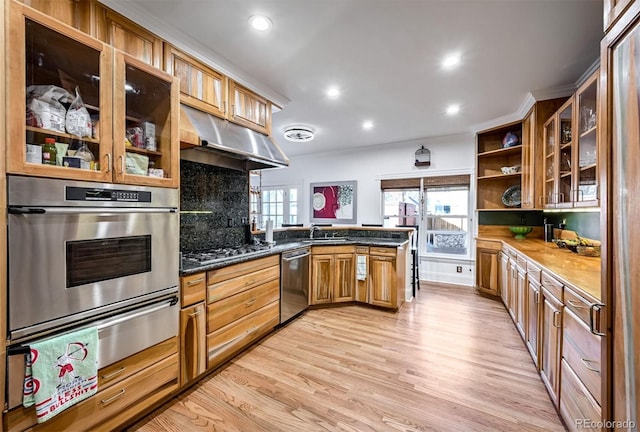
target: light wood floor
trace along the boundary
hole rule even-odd
[[[417,299],[404,305],[397,314],[361,306],[351,306],[310,311],[266,339],[215,375],[204,380],[135,425],[129,430],[144,432],[169,431],[236,431],[240,432],[319,431],[565,431],[554,409],[524,345],[502,304],[476,295],[470,287],[431,286],[424,283]]]

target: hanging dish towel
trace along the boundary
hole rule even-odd
[[[89,397],[97,392],[97,382],[98,334],[96,326],[68,333],[30,345],[30,355],[26,355],[25,379],[23,401],[25,407],[35,405],[38,424],[42,423],[73,405]]]

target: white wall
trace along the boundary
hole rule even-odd
[[[472,133],[442,137],[425,139],[343,151],[292,157],[288,168],[268,170],[263,171],[262,186],[298,186],[300,195],[299,222],[308,225],[310,217],[310,203],[309,184],[317,182],[357,180],[357,199],[356,224],[367,223],[382,223],[380,180],[385,179],[433,176],[466,173],[472,173],[475,168],[475,137]],[[457,264],[449,262],[427,262],[424,257],[421,261],[421,277],[426,280],[467,285],[473,285],[474,263],[467,261]],[[431,151],[431,166],[427,168],[415,168],[415,151],[422,146]],[[455,273],[456,265],[463,265],[463,273]]]

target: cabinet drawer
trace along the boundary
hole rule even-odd
[[[209,284],[207,296],[208,303],[221,300],[246,290],[260,285],[275,279],[279,280],[280,270],[278,265],[273,267],[266,268],[250,273],[246,274],[214,284]]]
[[[529,261],[526,268],[527,270],[528,279],[530,280],[534,280],[539,283],[541,283],[541,268]]]
[[[370,247],[369,250],[370,255],[378,255],[395,257],[397,253],[397,249],[396,248],[386,247]]]
[[[559,300],[562,302],[563,300],[563,285],[554,278],[543,271],[541,274],[541,285],[544,287]]]
[[[502,252],[512,259],[515,260],[517,259],[517,255],[516,251],[508,247],[504,246],[502,250]]]
[[[98,389],[101,391],[146,368],[166,357],[177,352],[178,341],[176,336],[133,355],[99,370],[98,379]]]
[[[212,303],[207,306],[207,332],[210,333],[222,327],[271,303],[279,300],[279,279],[275,279],[264,284]]]
[[[44,423],[36,424],[35,408],[17,408],[8,413],[6,418],[9,432],[20,431],[30,427],[34,431],[90,430],[107,431],[115,430],[121,424],[148,407],[159,401],[177,388],[178,366],[178,354],[173,354],[168,357],[104,390],[100,390],[97,394],[69,408],[60,414]]]
[[[521,255],[516,255],[516,263],[519,268],[524,272],[528,271],[527,270],[528,263],[525,257]]]
[[[354,253],[355,249],[355,246],[349,245],[349,246],[345,245],[341,246],[312,246],[312,255],[324,254],[333,255],[331,254],[350,253]]]
[[[567,287],[566,286],[564,291],[565,301],[565,305],[571,310],[588,326],[590,325],[590,308],[591,304]]]
[[[581,432],[588,431],[599,432],[600,428],[595,427],[601,419],[601,408],[581,382],[566,361],[563,359],[561,363],[561,371],[562,375],[561,385],[560,412],[568,429],[573,432]]]
[[[356,246],[356,253],[359,254],[369,254],[369,247],[367,246]]]
[[[482,249],[487,249],[500,251],[502,248],[502,244],[501,242],[497,242],[485,240],[476,240],[476,247]]]
[[[180,278],[181,286],[181,306],[185,307],[205,300],[206,292],[206,273],[199,273],[186,276]]]
[[[226,280],[253,273],[261,269],[279,265],[280,255],[274,255],[267,257],[253,260],[237,264],[227,266],[207,272],[207,283],[210,285]]]
[[[601,338],[591,333],[589,329],[572,311],[565,308],[565,312],[563,322],[564,329],[563,336],[563,357],[579,379],[590,392],[596,402],[600,403],[601,399]]]
[[[271,331],[279,322],[279,302],[274,302],[214,332],[207,335],[208,368],[214,368],[246,347],[252,342]]]

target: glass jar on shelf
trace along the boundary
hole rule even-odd
[[[80,145],[78,149],[75,154],[76,157],[80,159],[80,167],[83,169],[95,169],[95,158],[93,154],[87,145],[85,141],[81,141]]]

